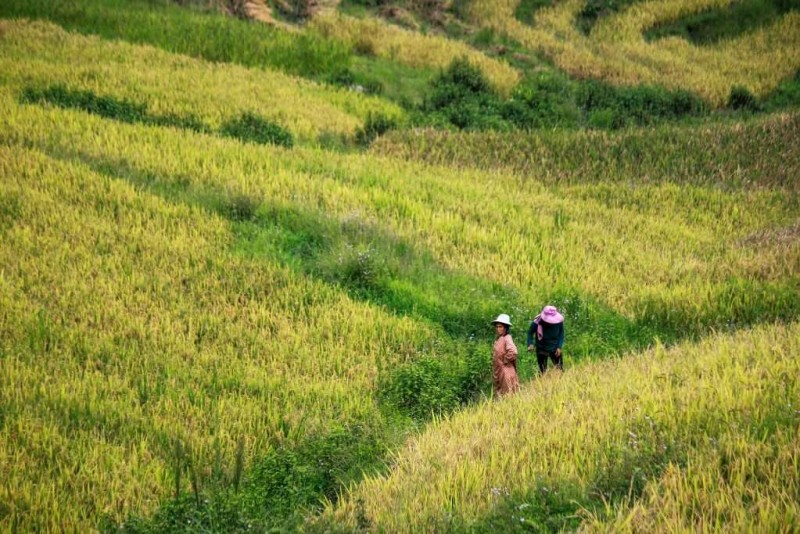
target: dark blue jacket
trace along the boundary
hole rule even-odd
[[[557,348],[562,348],[564,343],[565,331],[563,323],[555,324],[551,324],[541,321],[542,329],[542,339],[538,339],[537,334],[538,323],[535,319],[531,324],[528,330],[527,341],[528,346],[535,344],[537,349],[552,352]]]

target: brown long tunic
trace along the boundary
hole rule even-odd
[[[497,395],[504,395],[509,393],[516,392],[519,388],[519,382],[516,369],[516,364],[518,352],[510,334],[506,334],[497,338],[493,346],[493,378],[495,391]]]

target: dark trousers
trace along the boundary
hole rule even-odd
[[[555,350],[549,351],[542,349],[537,348],[536,351],[537,360],[540,374],[543,374],[547,369],[547,362],[548,358],[552,360],[554,367],[560,370],[563,370],[563,356],[556,356]]]

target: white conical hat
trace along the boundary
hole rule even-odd
[[[510,318],[508,314],[500,314],[496,319],[491,322],[492,326],[493,325],[497,323],[504,324],[510,327],[512,325],[510,321]]]

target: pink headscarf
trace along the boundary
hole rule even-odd
[[[542,322],[550,324],[559,324],[563,322],[564,318],[553,305],[548,305],[543,308],[541,313],[534,318],[534,321],[537,325],[537,339],[541,340],[543,336]]]

